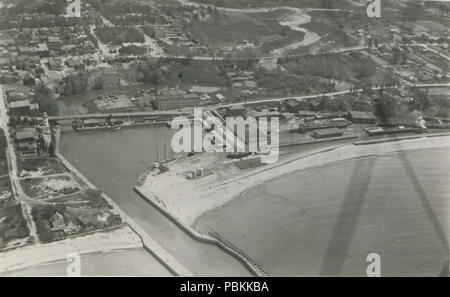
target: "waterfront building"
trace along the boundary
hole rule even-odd
[[[156,101],[156,106],[158,110],[171,110],[184,108],[188,107],[192,107],[199,106],[200,104],[200,97],[194,94],[185,94],[185,95],[173,97],[169,96],[170,97],[159,97]]]
[[[339,137],[343,136],[343,132],[340,129],[336,128],[332,128],[328,129],[314,130],[313,137],[317,139],[321,139],[335,137]]]

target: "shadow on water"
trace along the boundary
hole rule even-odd
[[[369,159],[362,159],[358,161],[353,169],[351,181],[347,188],[346,195],[337,217],[336,222],[333,228],[332,236],[328,244],[327,250],[321,266],[320,276],[340,276],[343,265],[347,257],[347,253],[357,226],[358,219],[360,215],[370,183],[375,163],[377,158],[371,158]],[[400,153],[399,157],[408,177],[412,184],[419,198],[425,213],[429,219],[437,235],[439,240],[446,250],[449,250],[448,238],[435,213],[427,195],[406,153]],[[444,277],[449,275],[449,256],[444,263],[441,272],[437,275]]]
[[[419,197],[426,213],[429,218],[438,237],[443,246],[449,251],[448,239],[436,215],[424,189],[407,155],[405,154],[400,154],[400,158],[409,178],[414,186],[415,190]],[[447,258],[441,273],[440,272],[439,276],[449,276],[449,258]]]
[[[345,197],[343,203],[340,208],[332,233],[320,271],[320,276],[338,276],[341,272],[343,264],[347,256],[347,252],[355,232],[357,224],[365,199],[372,176],[374,166],[376,162],[375,158],[361,159],[357,161],[356,165],[353,169],[351,181],[347,188]]]

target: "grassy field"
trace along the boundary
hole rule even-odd
[[[59,174],[66,172],[66,170],[62,164],[56,159],[34,159],[30,160],[22,161],[24,160],[18,160],[18,164],[19,174],[28,174],[39,173],[40,176],[44,176],[48,175]]]
[[[193,39],[210,47],[217,48],[224,46],[236,46],[244,40],[252,42],[259,48],[270,50],[282,47],[293,42],[302,40],[304,35],[302,32],[293,31],[286,27],[280,25],[278,19],[287,13],[286,9],[274,12],[250,14],[223,12],[218,12],[206,21],[194,21],[187,25],[185,29]]]
[[[206,86],[225,86],[226,82],[225,77],[221,73],[221,71],[219,67],[221,62],[202,61],[198,60],[193,60],[188,64],[179,62],[179,61],[168,63],[169,72],[164,79],[164,82],[171,85],[188,84],[198,84]]]
[[[33,197],[37,197],[45,195],[44,198],[48,198],[49,195],[60,195],[64,193],[64,188],[73,187],[79,186],[71,177],[67,176],[57,176],[59,177],[35,178],[26,178],[20,181],[24,191],[28,196]]]
[[[20,204],[10,198],[5,200],[0,200],[0,249],[5,248],[8,243],[16,239],[20,239],[25,238],[29,235],[29,231],[25,220],[22,215],[22,209]]]

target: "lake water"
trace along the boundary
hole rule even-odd
[[[371,252],[381,256],[381,274],[385,276],[434,276],[448,273],[449,252],[448,247],[450,219],[450,156],[448,148],[431,150],[412,151],[368,158],[351,160],[328,166],[301,171],[281,177],[248,191],[241,197],[224,206],[209,213],[197,220],[196,228],[204,232],[213,231],[218,233],[226,240],[255,260],[272,275],[293,276],[365,276],[368,263],[366,259]]]

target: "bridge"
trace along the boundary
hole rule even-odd
[[[140,117],[156,116],[165,117],[173,117],[190,115],[190,113],[186,112],[170,111],[166,112],[162,111],[156,112],[135,112],[113,113],[108,113],[86,114],[75,114],[69,115],[49,116],[48,119],[52,121],[70,120],[83,119],[97,119],[95,118],[101,119],[110,117],[117,118]]]

